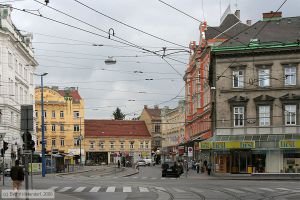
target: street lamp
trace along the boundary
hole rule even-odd
[[[41,121],[42,137],[42,177],[45,177],[46,172],[46,168],[45,151],[45,138],[44,125],[45,127],[44,120],[44,105],[43,88],[44,90],[43,85],[43,77],[47,75],[49,73],[44,73],[42,74],[35,74],[36,76],[40,76],[41,78]]]

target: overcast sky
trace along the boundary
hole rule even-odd
[[[172,42],[172,44],[134,30],[101,15],[81,5],[73,0],[50,0],[49,6],[68,14],[90,24],[98,29],[84,24],[59,13],[32,0],[22,0],[10,1],[0,0],[0,3],[7,2],[20,9],[33,10],[32,13],[37,14],[69,24],[90,32],[79,30],[36,16],[15,10],[12,14],[13,21],[19,30],[33,33],[34,37],[33,43],[36,59],[39,63],[37,73],[49,72],[44,81],[46,86],[73,87],[78,87],[81,96],[85,101],[85,118],[104,119],[111,119],[113,110],[118,106],[127,114],[127,119],[138,116],[145,105],[152,106],[158,103],[160,107],[166,106],[175,107],[178,100],[184,98],[184,83],[182,78],[177,72],[184,74],[188,57],[187,52],[180,52],[165,59],[173,66],[170,66],[161,58],[143,50],[119,43],[108,39],[108,34],[100,31],[100,29],[106,31],[113,27],[116,36],[151,51],[160,51],[163,47],[167,47],[167,53],[186,50],[190,41],[198,41],[199,35],[199,22],[184,15],[156,0],[81,0],[79,1],[102,13],[156,36]],[[237,8],[241,10],[241,19],[244,23],[247,19],[251,19],[253,23],[261,19],[262,13],[277,10],[283,0],[222,0],[220,5],[220,0],[165,0],[165,2],[179,9],[200,20],[206,20],[209,26],[219,26],[221,8],[222,13],[230,3],[232,12]],[[284,17],[298,16],[300,8],[299,0],[288,0],[281,10]],[[117,61],[116,65],[105,65],[104,60],[109,56],[114,56]],[[105,46],[96,46],[92,44],[100,44]],[[178,62],[170,59],[176,59]]]

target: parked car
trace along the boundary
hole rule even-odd
[[[171,161],[167,162],[164,162],[162,165],[162,177],[165,177],[169,175],[173,176],[178,177],[180,176],[182,171],[180,165],[179,166],[177,162],[176,162]]]
[[[137,162],[137,166],[146,166],[146,161],[144,160],[140,160]]]
[[[11,172],[11,169],[8,168],[4,170],[4,176],[10,176]]]
[[[151,166],[153,162],[152,163],[152,159],[144,159],[146,163],[147,166]]]

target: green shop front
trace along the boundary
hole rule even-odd
[[[288,135],[258,135],[236,136],[214,136],[210,141],[206,140],[199,143],[200,152],[204,155],[210,155],[208,160],[212,163],[214,172],[219,173],[245,174],[258,173],[300,173],[300,139],[298,135]]]

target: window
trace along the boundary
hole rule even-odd
[[[8,63],[10,67],[12,67],[13,61],[13,57],[11,52],[8,52]]]
[[[115,146],[114,142],[110,142],[110,149],[114,149],[115,147]]]
[[[33,73],[30,73],[30,84],[33,84]]]
[[[44,131],[47,131],[47,126],[48,125],[44,124]]]
[[[44,143],[46,147],[47,145],[47,139],[44,139]],[[42,145],[42,140],[41,143]]]
[[[60,124],[60,131],[64,131],[64,124]]]
[[[160,141],[158,140],[155,141],[155,146],[160,146]]]
[[[133,149],[134,147],[134,141],[131,141],[130,144],[130,149]]]
[[[270,86],[270,69],[259,69],[258,74],[259,82],[259,86],[262,87]]]
[[[15,124],[13,123],[14,117],[14,113],[12,112],[11,111],[10,121],[11,125]]]
[[[149,147],[149,142],[145,142],[145,149],[148,149]]]
[[[285,85],[296,85],[296,67],[285,67]]]
[[[234,126],[237,127],[244,126],[244,107],[234,107]]]
[[[78,138],[74,138],[74,146],[79,146],[80,144],[80,140]]]
[[[75,119],[79,118],[79,111],[74,111],[73,114],[73,118]]]
[[[62,139],[60,140],[61,146],[64,146],[64,139]]]
[[[94,149],[94,142],[90,142],[90,149]]]
[[[52,132],[55,132],[56,130],[56,125],[54,124],[52,124],[52,129],[51,127]]]
[[[99,143],[99,147],[100,149],[104,149],[104,142],[103,141]]]
[[[270,124],[270,106],[259,106],[259,126],[269,126]]]
[[[80,125],[76,124],[74,126],[74,132],[79,132],[79,126]]]
[[[159,124],[155,124],[155,133],[160,133],[160,125]]]
[[[143,149],[144,147],[144,142],[140,142],[140,149]]]
[[[60,111],[60,118],[64,118],[64,111]]]
[[[35,115],[36,119],[38,116],[38,112],[39,111],[35,110]]]
[[[56,116],[56,115],[55,111],[52,111],[52,118],[55,118]]]
[[[244,71],[240,70],[235,70],[237,71],[233,71],[233,87],[236,88],[240,88],[244,87]]]
[[[2,124],[2,117],[3,113],[1,109],[0,112],[1,113],[0,116],[0,124]]]
[[[296,105],[285,105],[285,124],[288,125],[296,125]]]
[[[45,110],[44,112],[44,118],[48,117],[47,116],[47,112]]]
[[[54,139],[52,139],[52,145],[53,147],[56,146],[56,140]]]
[[[120,142],[120,149],[124,149],[124,142]]]

